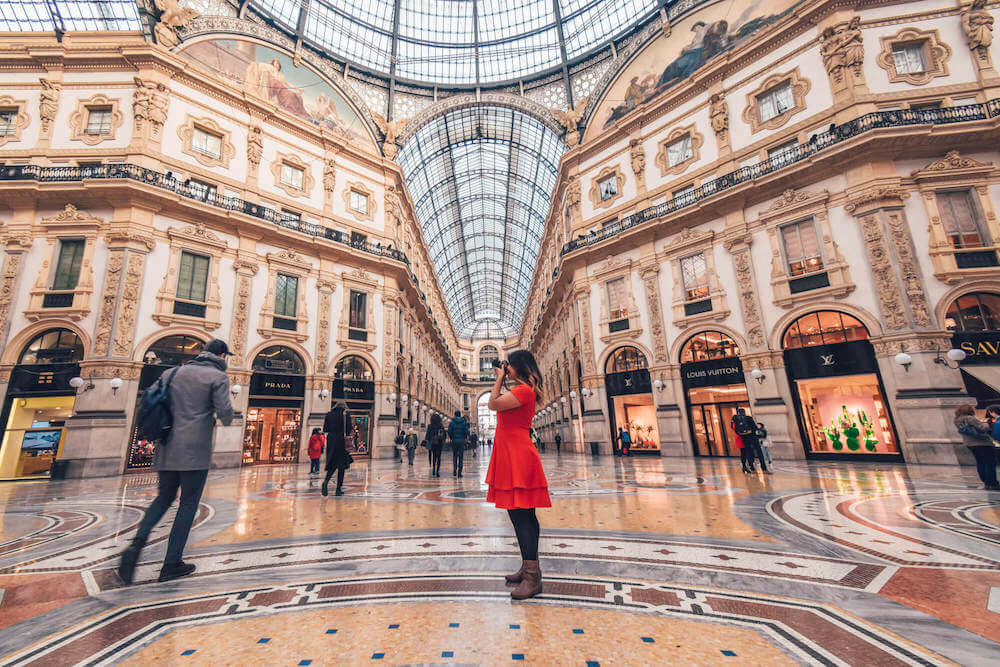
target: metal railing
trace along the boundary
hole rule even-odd
[[[164,173],[129,163],[113,163],[99,165],[71,167],[46,167],[34,165],[14,165],[0,166],[0,181],[74,182],[89,179],[125,179],[153,186],[191,200],[205,203],[215,207],[240,213],[272,223],[282,228],[333,241],[370,254],[397,260],[409,265],[408,259],[403,252],[392,247],[366,241],[352,241],[350,235],[328,227],[294,218],[270,207],[246,201],[238,197],[206,193],[204,184],[179,180],[173,177],[170,172]]]
[[[869,113],[840,125],[831,125],[829,129],[814,135],[805,143],[788,148],[760,163],[743,167],[709,181],[668,201],[645,209],[608,224],[599,230],[578,237],[564,244],[560,255],[601,242],[633,227],[695,204],[712,195],[769,174],[806,159],[823,150],[874,129],[927,124],[941,125],[1000,117],[1000,99],[993,99],[984,103],[938,108],[881,111]]]

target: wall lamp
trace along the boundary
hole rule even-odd
[[[117,394],[117,390],[123,385],[123,380],[119,377],[114,377],[110,379],[109,384],[113,392],[113,396]]]
[[[755,380],[758,384],[762,384],[766,377],[765,373],[758,367],[751,370],[750,374],[751,378]]]
[[[77,391],[78,394],[84,393],[95,388],[94,383],[89,379],[85,380],[81,377],[77,376],[69,379],[69,385],[73,388],[78,390],[83,386],[83,392]]]
[[[591,396],[593,392],[588,387],[584,387],[581,391],[582,395],[586,398]]]
[[[238,397],[242,390],[242,386],[239,384],[235,384],[230,387],[230,392],[234,400]]]
[[[397,398],[396,392],[392,392],[387,396],[387,400],[391,403],[395,402]]]
[[[663,380],[659,378],[657,378],[653,383],[653,385],[654,389],[658,392],[662,391],[665,385],[664,384]]]
[[[328,389],[324,388],[322,389],[321,389],[319,393],[319,397],[320,399],[325,401],[330,395],[330,391]]]
[[[959,368],[961,362],[965,360],[967,356],[967,354],[964,350],[956,348],[949,349],[944,355],[948,358],[943,357],[939,347],[933,362],[944,365],[950,368],[955,369]],[[954,365],[950,363],[954,361]]]
[[[894,356],[894,362],[903,367],[907,373],[912,362],[912,356],[906,352],[904,344],[900,344],[901,351]]]

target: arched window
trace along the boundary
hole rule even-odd
[[[281,373],[301,375],[305,374],[305,365],[301,357],[292,349],[282,346],[272,346],[260,351],[253,361],[252,370],[270,373]]]
[[[373,381],[374,375],[371,367],[366,360],[361,357],[354,355],[342,358],[336,365],[335,370],[335,378],[350,380],[354,380]]]
[[[724,333],[717,331],[706,331],[694,335],[683,346],[680,355],[680,363],[696,362],[722,358],[739,356],[740,352],[738,345],[733,339]]]
[[[38,335],[22,349],[18,364],[48,364],[80,362],[84,356],[84,350],[83,343],[75,332],[62,328],[48,330]]]
[[[480,349],[479,356],[479,367],[481,373],[487,373],[492,372],[492,361],[499,359],[499,352],[497,348],[491,345],[485,345]]]
[[[782,346],[787,349],[868,339],[869,334],[865,326],[857,319],[850,315],[836,311],[819,311],[804,315],[790,325],[785,332]]]
[[[947,330],[960,332],[971,331],[1000,330],[1000,295],[986,292],[978,292],[964,295],[957,298],[948,308],[945,318],[945,326]]]
[[[171,366],[178,366],[195,357],[203,350],[204,343],[201,339],[187,335],[171,335],[158,340],[151,345],[144,356],[144,361],[151,364]]]
[[[607,360],[605,372],[612,373],[628,371],[648,368],[648,363],[644,354],[637,348],[630,346],[617,349]]]

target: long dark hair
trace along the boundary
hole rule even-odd
[[[434,433],[439,429],[443,429],[443,424],[442,419],[440,415],[436,413],[431,415],[427,428],[427,433]]]
[[[536,395],[536,403],[542,403],[542,376],[536,361],[531,352],[522,349],[514,351],[508,355],[508,363],[515,371],[519,379],[529,385],[534,391]]]

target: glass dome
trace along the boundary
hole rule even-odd
[[[654,16],[662,3],[646,0],[435,0],[250,0],[250,7],[334,57],[377,74],[415,83],[449,86],[495,85],[541,76],[584,58]]]

